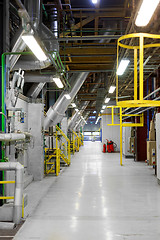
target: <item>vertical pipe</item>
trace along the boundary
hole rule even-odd
[[[122,166],[123,165],[122,162],[122,107],[120,107],[120,165]]]
[[[147,139],[149,139],[149,110],[147,110]],[[147,94],[148,96],[149,88],[149,78],[147,78]],[[148,98],[147,99],[148,101]]]
[[[143,57],[144,53],[143,45],[144,43],[144,38],[142,34],[140,37],[140,52],[139,50],[140,58],[140,63],[139,78],[139,98],[142,102],[143,100],[143,61],[144,55]]]
[[[137,100],[137,49],[134,49],[134,100]]]
[[[118,102],[118,76],[116,73],[116,105]],[[118,63],[119,59],[118,61],[119,48],[119,44],[118,46],[119,42],[118,40],[117,49],[117,71],[118,69]]]

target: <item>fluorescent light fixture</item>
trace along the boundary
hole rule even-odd
[[[75,108],[76,106],[76,104],[75,103],[70,104],[73,105],[71,106]]]
[[[160,1],[160,0],[143,0],[143,1],[138,12],[137,17],[135,23],[137,26],[142,27],[147,25],[151,19]]]
[[[131,60],[123,59],[122,59],[120,63],[117,71],[117,75],[121,75],[119,76],[123,75],[123,74],[125,71],[130,61]]]
[[[79,111],[76,107],[75,111],[78,112]]]
[[[64,86],[61,80],[59,79],[61,78],[53,78],[53,80],[57,86],[59,88],[63,88]]]
[[[110,86],[109,93],[113,93],[115,91],[116,87],[114,86]]]
[[[38,59],[39,61],[43,61],[47,60],[47,57],[38,43],[34,36],[30,34],[31,35],[23,35],[22,38],[23,40],[33,53]]]
[[[110,98],[106,98],[105,101],[105,103],[108,103],[110,100]]]
[[[67,100],[70,100],[71,98],[69,94],[65,94],[64,96],[65,96]]]
[[[103,111],[106,107],[106,105],[103,105],[102,107]]]
[[[93,5],[94,4],[97,4],[98,2],[98,0],[92,0]]]

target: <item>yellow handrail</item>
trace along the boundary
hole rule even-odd
[[[66,149],[67,153],[67,164],[70,165],[71,156],[70,151],[70,140],[60,128],[56,125],[56,134],[58,132],[63,136],[67,143],[65,144],[66,143],[62,143],[63,147]]]

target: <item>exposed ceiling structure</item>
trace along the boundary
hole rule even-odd
[[[137,13],[140,1],[138,0],[99,0],[97,4],[94,5],[91,0],[54,0],[50,1],[44,0],[42,6],[42,21],[50,30],[53,35],[57,38],[59,45],[59,54],[62,62],[65,68],[67,78],[74,73],[89,72],[89,74],[75,98],[75,102],[80,110],[86,100],[88,105],[83,110],[83,115],[88,114],[88,116],[97,116],[100,111],[106,96],[111,98],[111,100],[115,100],[115,93],[109,95],[108,90],[111,85],[115,86],[116,72],[117,44],[117,39],[124,34],[139,32],[155,33],[159,32],[159,21],[155,21],[158,17],[159,13],[157,8],[152,22],[144,28],[138,28],[135,24],[135,17]],[[126,57],[130,59],[129,67],[125,74],[120,78],[119,89],[119,96],[123,98],[133,99],[133,74],[134,70],[133,61],[134,57],[132,52],[120,49],[119,58]],[[145,79],[150,75],[158,68],[160,63],[159,56],[160,52],[159,48],[146,50],[145,55],[145,65],[144,67]],[[17,15],[17,10],[15,6],[15,1],[11,1],[10,7],[12,12],[10,25],[11,31],[11,36],[15,35],[17,29],[20,24],[20,19]],[[53,75],[56,70],[55,64],[49,64],[45,71],[41,67],[34,72],[34,74],[38,73],[42,74]],[[49,44],[53,44],[53,40],[51,36],[45,35],[45,29],[42,29],[42,37],[41,39],[45,45]],[[46,91],[54,91],[55,87],[54,83],[47,83]],[[24,85],[27,93],[28,88],[33,88],[33,84],[28,82]],[[126,40],[130,41],[129,45],[135,45],[134,41]],[[32,72],[28,70],[28,75]]]

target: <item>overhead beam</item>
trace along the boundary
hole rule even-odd
[[[76,30],[80,28],[81,27],[82,27],[95,19],[94,18],[92,15],[92,17],[88,17],[85,19],[81,21],[75,25],[74,25],[72,30]],[[72,32],[69,31],[68,32],[64,32],[60,34],[60,37],[63,37],[68,35]]]
[[[66,55],[70,54],[71,58],[73,54],[74,55],[83,55],[81,56],[86,55],[107,55],[114,54],[112,55],[116,54],[116,49],[114,48],[92,48],[94,47],[88,48],[76,48],[72,47],[74,48],[68,48],[64,50],[60,50],[60,55]]]
[[[92,40],[97,40],[106,39],[110,39],[114,40],[112,39],[117,39],[121,37],[121,35],[99,35],[97,36],[91,36],[77,37],[78,36],[72,37],[61,37],[57,39],[59,42],[64,41],[82,41],[80,40],[84,41],[87,40],[85,41]],[[52,41],[52,39],[43,39],[43,41]],[[54,39],[53,40],[54,42]]]

